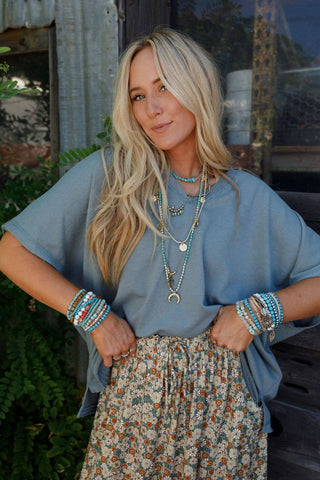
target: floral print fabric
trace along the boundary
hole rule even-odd
[[[111,383],[100,397],[80,480],[130,480],[234,480],[243,479],[266,480],[267,435],[262,432],[263,417],[262,410],[252,399],[244,382],[238,353],[212,344],[209,331],[195,338],[165,337],[155,336],[137,339],[137,352],[113,364]]]

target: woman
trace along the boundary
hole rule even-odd
[[[100,393],[90,440],[81,479],[209,479],[266,478],[266,438],[270,428],[270,416],[265,403],[276,395],[281,375],[269,345],[320,322],[320,238],[262,182],[249,174],[230,169],[230,157],[221,140],[219,129],[222,102],[217,72],[205,52],[189,38],[169,30],[156,32],[132,44],[122,57],[116,81],[113,121],[114,133],[113,152],[95,153],[77,165],[46,194],[5,225],[0,251],[0,266],[4,273],[32,296],[68,316],[87,342],[89,351],[88,384],[80,416],[93,412]],[[106,386],[111,365],[110,383]]]

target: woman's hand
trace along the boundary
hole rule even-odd
[[[238,316],[235,304],[221,307],[215,319],[211,332],[211,339],[216,342],[218,346],[224,346],[231,350],[238,352],[243,351],[249,346],[254,337],[247,329],[242,321]]]
[[[121,355],[125,355],[130,351],[135,351],[136,347],[136,341],[135,336],[127,321],[112,312],[110,312],[102,323],[95,329],[91,333],[93,340],[99,352],[103,359],[104,365],[108,367],[111,367],[113,363],[113,357],[117,358]]]

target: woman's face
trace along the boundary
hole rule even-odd
[[[177,100],[166,88],[160,80],[154,61],[153,53],[151,47],[147,47],[137,53],[132,62],[130,70],[129,87],[129,94],[131,99],[134,116],[147,135],[157,147],[169,153],[169,157],[173,159],[186,153],[195,152],[195,128],[196,124],[194,115]]]

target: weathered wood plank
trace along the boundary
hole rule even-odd
[[[269,461],[268,480],[309,480],[320,479],[320,384],[318,379],[320,370],[320,327],[315,327],[276,345],[273,349],[283,373],[283,378],[277,398],[269,406],[272,414],[274,433],[269,436]],[[312,193],[278,192],[283,199],[295,210],[300,213],[309,226],[320,234],[320,194]]]
[[[294,192],[286,192],[282,191],[277,193],[288,203],[289,207],[290,206],[297,211],[303,216],[306,221],[320,222],[320,193]]]
[[[272,148],[272,153],[281,153],[283,154],[288,153],[286,154],[293,153],[316,153],[320,154],[320,146],[317,145],[313,146],[308,146],[310,145],[303,146],[295,145],[293,146],[276,146]]]
[[[311,350],[300,346],[291,345],[287,343],[283,342],[272,348],[283,373],[283,377],[277,398],[277,400],[291,404],[320,414],[320,384],[318,376],[315,372],[320,372],[320,345],[318,345],[318,351]]]
[[[11,48],[11,52],[10,52],[5,55],[10,55],[14,54],[47,51],[49,46],[49,41],[48,36],[49,28],[45,27],[46,28],[32,29],[23,28],[19,29],[10,29],[5,32],[1,33],[1,45],[7,46]]]
[[[319,172],[320,170],[319,153],[315,151],[303,152],[302,153],[298,151],[290,152],[272,153],[271,160],[271,169],[273,172],[278,171],[282,171],[289,172],[287,171],[315,172]]]
[[[288,205],[292,208],[298,212],[304,219],[309,226],[319,233],[320,233],[320,193],[294,192],[280,192],[276,192],[288,203]]]
[[[275,400],[269,404],[273,419],[273,423],[274,433],[269,436],[269,443],[270,461],[272,466],[276,462],[283,467],[286,462],[308,469],[314,473],[314,478],[320,478],[320,413],[311,412],[308,410],[300,408]],[[286,475],[283,479],[287,480],[292,477]]]
[[[311,350],[320,351],[320,325],[311,329],[304,331],[298,335],[292,337],[281,343],[287,344],[294,345],[300,348],[307,348]],[[320,405],[320,399],[319,402]]]
[[[127,44],[134,40],[136,36],[148,33],[154,29],[157,25],[166,26],[170,26],[171,2],[164,0],[128,0],[126,4],[126,42]]]
[[[285,459],[280,455],[276,455],[274,452],[269,454],[268,471],[268,480],[319,480],[320,478],[319,472],[311,469],[302,467],[296,464],[291,462],[291,456],[289,459]]]

